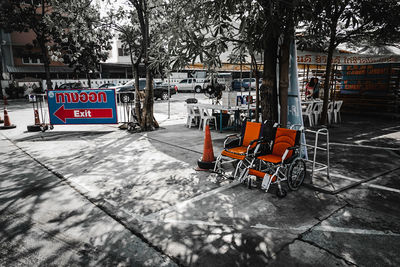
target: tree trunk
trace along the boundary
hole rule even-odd
[[[288,6],[287,13],[287,26],[284,32],[283,42],[281,46],[279,65],[279,84],[280,116],[280,122],[281,126],[285,128],[287,127],[288,113],[288,99],[289,77],[289,73],[290,47],[293,35],[294,35],[293,1],[291,1],[291,5]]]
[[[330,42],[328,50],[325,78],[324,83],[324,93],[323,106],[320,123],[323,125],[327,125],[327,109],[329,100],[330,86],[330,80],[332,65],[333,51],[334,53],[335,47],[336,25],[334,25],[334,29],[331,29],[331,33]]]
[[[142,118],[142,124],[141,122],[142,129],[147,130],[154,130],[155,126],[154,122],[153,109],[154,100],[153,91],[153,79],[152,75],[151,70],[147,69],[146,72],[146,86],[144,104]]]
[[[283,42],[281,46],[281,51],[279,64],[280,70],[279,77],[280,75],[279,82],[279,89],[280,111],[280,123],[282,127],[286,128],[287,124],[288,110],[288,98],[289,76],[289,63],[290,45],[290,41],[286,33]]]
[[[43,61],[45,73],[47,90],[49,90],[53,89],[50,75],[50,61],[48,55],[48,51],[45,42],[43,38],[37,37],[37,40],[42,52]]]
[[[3,98],[3,90],[2,86],[3,74],[2,76],[3,72],[2,63],[3,61],[1,47],[0,48],[0,102]],[[2,34],[1,31],[0,34]]]
[[[268,120],[273,122],[277,122],[278,120],[277,92],[276,83],[276,73],[277,53],[278,37],[270,35],[264,42],[264,66],[262,86],[260,91],[262,115],[263,121]]]
[[[145,97],[143,107],[141,126],[143,130],[154,130],[154,128],[158,126],[153,114],[153,105],[154,101],[153,86],[153,81],[152,72],[149,66],[150,62],[149,56],[150,40],[149,17],[148,11],[147,0],[140,3],[133,1],[131,1],[135,7],[138,15],[141,31],[143,39],[142,44],[142,51],[146,72],[146,84]]]
[[[139,85],[139,64],[133,64],[132,62],[132,71],[134,76],[135,82],[135,113],[139,124],[141,125],[142,117],[142,112],[140,99],[139,94],[140,94]]]
[[[139,94],[139,66],[140,58],[135,62],[133,58],[133,53],[131,45],[129,43],[130,61],[131,59],[132,69],[132,74],[135,81],[135,114],[138,122],[140,126],[142,119],[141,121],[142,112],[140,99]]]
[[[254,54],[252,54],[252,60],[254,68],[253,67],[254,72],[254,76],[256,80],[255,82],[256,86],[256,105],[255,116],[256,122],[259,122],[259,107],[260,103],[259,94],[259,82],[260,76],[259,74],[257,62],[256,62]]]
[[[46,45],[46,40],[43,34],[38,34],[37,30],[35,32],[37,36],[36,40],[37,40],[41,50],[42,50],[43,61],[44,65],[46,81],[47,90],[49,90],[53,89],[52,86],[51,78],[50,73],[50,61],[48,55],[48,51]],[[43,18],[46,12],[45,11],[45,1],[41,0],[41,14],[42,18]]]
[[[330,78],[332,63],[332,59],[334,48],[329,47],[327,61],[326,68],[326,72],[324,82],[324,90],[323,107],[321,115],[321,119],[320,123],[323,125],[327,125],[327,109],[329,101],[330,85]]]
[[[340,16],[344,10],[344,5],[339,11],[339,5],[337,1],[335,1],[335,11],[331,19],[330,32],[330,36],[329,43],[327,60],[325,77],[324,86],[324,93],[323,106],[320,123],[323,125],[327,125],[327,110],[329,99],[330,80],[332,65],[332,61],[333,53],[337,45],[336,42],[337,26]]]
[[[87,75],[88,83],[88,87],[91,88],[91,75],[90,71]]]

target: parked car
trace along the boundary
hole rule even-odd
[[[233,80],[231,86],[232,86],[232,90],[235,91],[241,91],[241,84],[240,80],[235,80],[237,79]]]
[[[113,83],[106,83],[101,85],[97,88],[102,89],[112,89],[117,87],[117,85]]]
[[[175,90],[180,91],[188,91],[192,92],[194,91],[197,93],[201,93],[203,90],[203,82],[200,82],[198,81],[194,78],[188,78],[181,80],[179,83],[175,84]]]
[[[240,83],[240,79],[236,79],[232,81],[232,89],[235,91],[241,91]],[[242,81],[242,86],[246,92],[247,90],[248,92],[250,85],[250,78],[243,78]],[[255,90],[256,86],[256,80],[257,79],[253,78],[251,80],[251,89],[254,90]]]
[[[121,101],[124,102],[129,102],[134,99],[135,85],[135,84],[134,80],[132,80],[125,84],[126,85],[116,87],[116,92],[119,93]],[[154,82],[153,87],[154,91],[154,99],[157,100],[157,99],[168,100],[169,95],[168,94],[168,84],[165,84],[161,82]],[[139,79],[139,89],[140,91],[144,91],[146,87],[146,79]],[[170,85],[170,95],[176,94],[176,92],[173,85]]]
[[[128,85],[124,84],[126,85],[116,87],[115,90],[117,94],[117,101],[119,101],[125,103],[132,101],[134,99],[134,95],[135,87],[131,85]]]
[[[84,89],[84,88],[80,82],[75,82],[71,83],[66,83],[62,84],[57,88],[55,89],[62,90],[79,89]]]
[[[155,100],[159,99],[164,100],[168,100],[169,96],[172,96],[174,94],[176,94],[175,86],[174,85],[170,85],[169,88],[169,95],[168,94],[168,84],[157,82],[158,83],[154,83],[154,98]]]
[[[255,90],[256,86],[256,79],[254,78],[245,78],[241,80],[243,81],[243,87],[247,90],[248,90],[250,86],[250,81],[251,83],[251,89],[254,90]]]
[[[140,78],[139,81],[139,90],[143,90],[146,86],[146,79],[144,78]],[[135,80],[133,79],[126,83],[122,86],[119,87],[123,87],[126,86],[130,86],[134,88],[135,88]],[[118,87],[117,88],[118,90]]]

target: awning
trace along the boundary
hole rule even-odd
[[[42,65],[38,65],[40,66],[7,66],[7,71],[10,73],[45,73],[44,66]],[[50,72],[53,73],[73,73],[73,69],[65,66],[50,66]]]
[[[111,68],[115,67],[120,68],[132,68],[132,65],[131,64],[121,63],[101,63],[101,64],[103,68],[107,68],[109,67]],[[144,66],[144,64],[140,64],[140,66]]]
[[[332,64],[345,65],[368,65],[372,64],[395,63],[400,63],[400,55],[391,54],[387,55],[367,55],[363,54],[333,53]],[[326,65],[327,61],[327,54],[323,53],[297,50],[297,63],[299,64],[322,65]]]

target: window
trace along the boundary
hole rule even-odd
[[[181,79],[180,83],[188,83],[188,80],[186,79],[182,80]]]
[[[25,64],[43,64],[43,61],[42,56],[38,55],[30,55],[28,56],[23,56],[22,59],[22,63]]]
[[[129,56],[128,50],[127,52],[126,50],[122,48],[118,48],[118,56]]]

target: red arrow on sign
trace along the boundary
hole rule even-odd
[[[65,123],[66,123],[66,119],[81,119],[100,118],[113,118],[113,116],[112,109],[65,109],[63,104],[54,114],[55,116]]]

